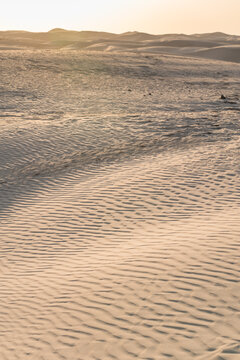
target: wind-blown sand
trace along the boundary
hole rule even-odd
[[[240,190],[239,173],[240,125],[239,121],[240,101],[239,84],[240,64],[162,54],[130,53],[125,47],[125,53],[116,52],[61,50],[5,50],[0,52],[1,65],[0,162],[0,202],[1,206],[0,223],[1,278],[0,297],[0,358],[5,360],[96,359],[175,359],[236,360],[240,358],[239,280]]]

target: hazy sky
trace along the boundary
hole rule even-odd
[[[144,32],[161,34],[166,33],[197,33],[219,31],[240,35],[240,0],[3,0],[0,9],[0,30],[17,29],[35,31],[47,31],[56,27],[79,30],[93,30],[106,31],[118,33],[135,30]]]

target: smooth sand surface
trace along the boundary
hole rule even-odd
[[[1,69],[0,192],[0,267],[1,275],[0,298],[0,360],[68,360],[117,359],[238,360],[240,356],[239,282],[240,266],[239,240],[240,232],[240,191],[239,173],[240,125],[239,120],[240,102],[239,85],[240,65],[211,60],[182,58],[168,55],[125,54],[100,52],[5,50],[0,52],[2,65]]]

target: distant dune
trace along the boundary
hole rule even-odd
[[[211,49],[204,50],[200,50],[195,53],[197,56],[201,56],[205,58],[218,59],[235,62],[240,62],[240,45],[237,45],[233,46],[223,46],[215,47]]]
[[[44,33],[35,33],[24,31],[4,31],[0,32],[0,50],[13,49],[31,48],[46,49],[70,49],[83,50],[81,49],[100,51],[112,51],[141,52],[165,54],[173,54],[181,56],[200,57],[233,62],[240,62],[240,36],[224,34],[220,32],[188,35],[182,34],[175,34],[155,35],[139,32],[128,32],[121,34],[116,34],[104,32],[88,31],[70,31],[59,28],[57,28]]]

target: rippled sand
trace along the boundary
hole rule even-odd
[[[1,60],[0,165],[0,220],[1,281],[0,292],[0,358],[9,360],[92,359],[175,359],[236,360],[240,358],[239,280],[240,192],[239,172],[240,126],[240,100],[239,85],[240,65],[236,64],[177,57],[178,56],[65,51],[1,51]]]

